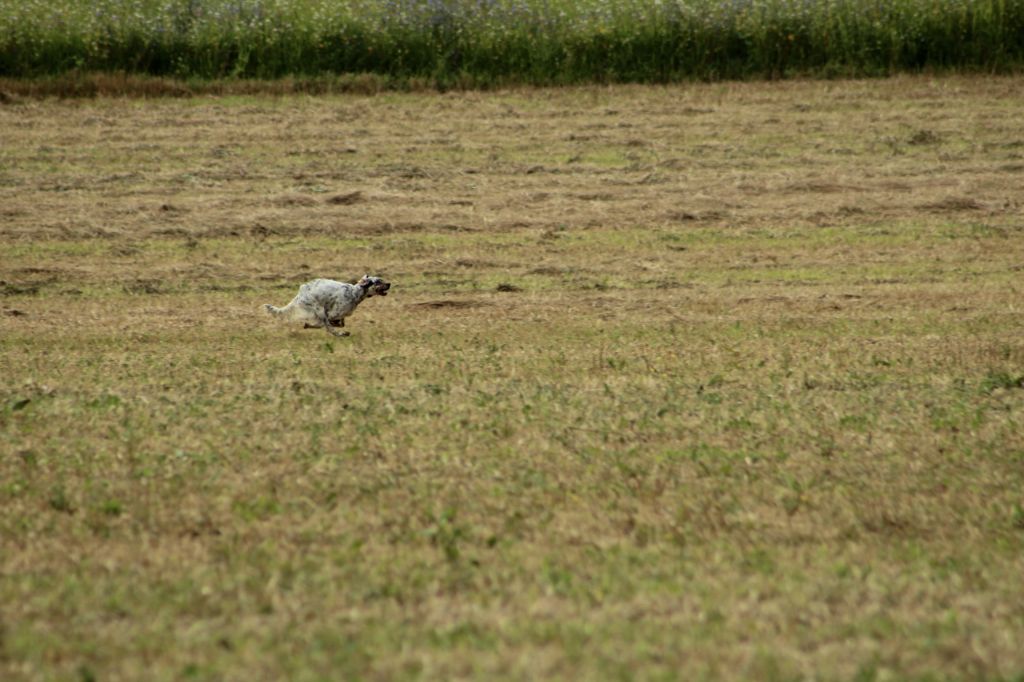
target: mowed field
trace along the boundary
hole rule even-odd
[[[1024,660],[1024,82],[1021,78],[902,77],[889,80],[557,89],[478,93],[50,101],[6,97],[0,120],[0,679],[497,679],[1022,680]],[[367,300],[348,321],[349,339],[289,327],[262,314],[261,303],[284,304],[313,276],[354,279],[366,272],[392,281],[391,296]]]

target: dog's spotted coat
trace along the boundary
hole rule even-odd
[[[391,285],[379,277],[366,275],[355,284],[344,283],[328,279],[317,279],[302,285],[294,299],[284,307],[278,307],[268,304],[264,305],[265,310],[272,315],[292,321],[304,323],[305,328],[321,327],[334,336],[348,336],[348,331],[337,332],[335,328],[344,327],[344,319],[353,313],[357,306],[365,299],[377,295],[386,296]]]

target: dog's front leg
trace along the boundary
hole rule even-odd
[[[330,335],[337,337],[345,337],[351,334],[347,331],[336,332],[333,328],[329,317],[328,306],[325,304],[321,321],[323,327]],[[342,319],[340,326],[344,326]]]

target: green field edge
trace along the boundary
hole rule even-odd
[[[486,91],[579,86],[638,85],[671,85],[724,82],[759,82],[817,80],[884,79],[902,76],[935,77],[1003,76],[1016,77],[1024,74],[1024,63],[988,67],[930,67],[919,69],[868,70],[855,67],[792,70],[783,74],[753,74],[742,77],[723,77],[712,75],[682,75],[660,80],[595,78],[587,79],[540,79],[525,77],[484,78],[466,74],[453,78],[436,78],[368,73],[347,73],[312,76],[286,76],[275,78],[214,78],[159,76],[121,71],[73,71],[61,74],[18,77],[0,76],[0,105],[15,104],[21,99],[122,97],[137,98],[184,98],[202,96],[266,95],[273,96],[304,95],[371,95],[390,92],[437,93],[456,91]]]

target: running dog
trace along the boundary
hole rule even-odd
[[[364,300],[373,296],[386,296],[391,284],[376,276],[365,275],[355,284],[344,283],[328,279],[317,279],[302,285],[294,299],[284,307],[278,307],[268,304],[264,304],[264,309],[273,316],[296,322],[304,322],[304,328],[322,328],[330,334],[341,337],[350,335],[348,331],[335,331],[344,326],[344,319],[353,313],[358,305]]]

